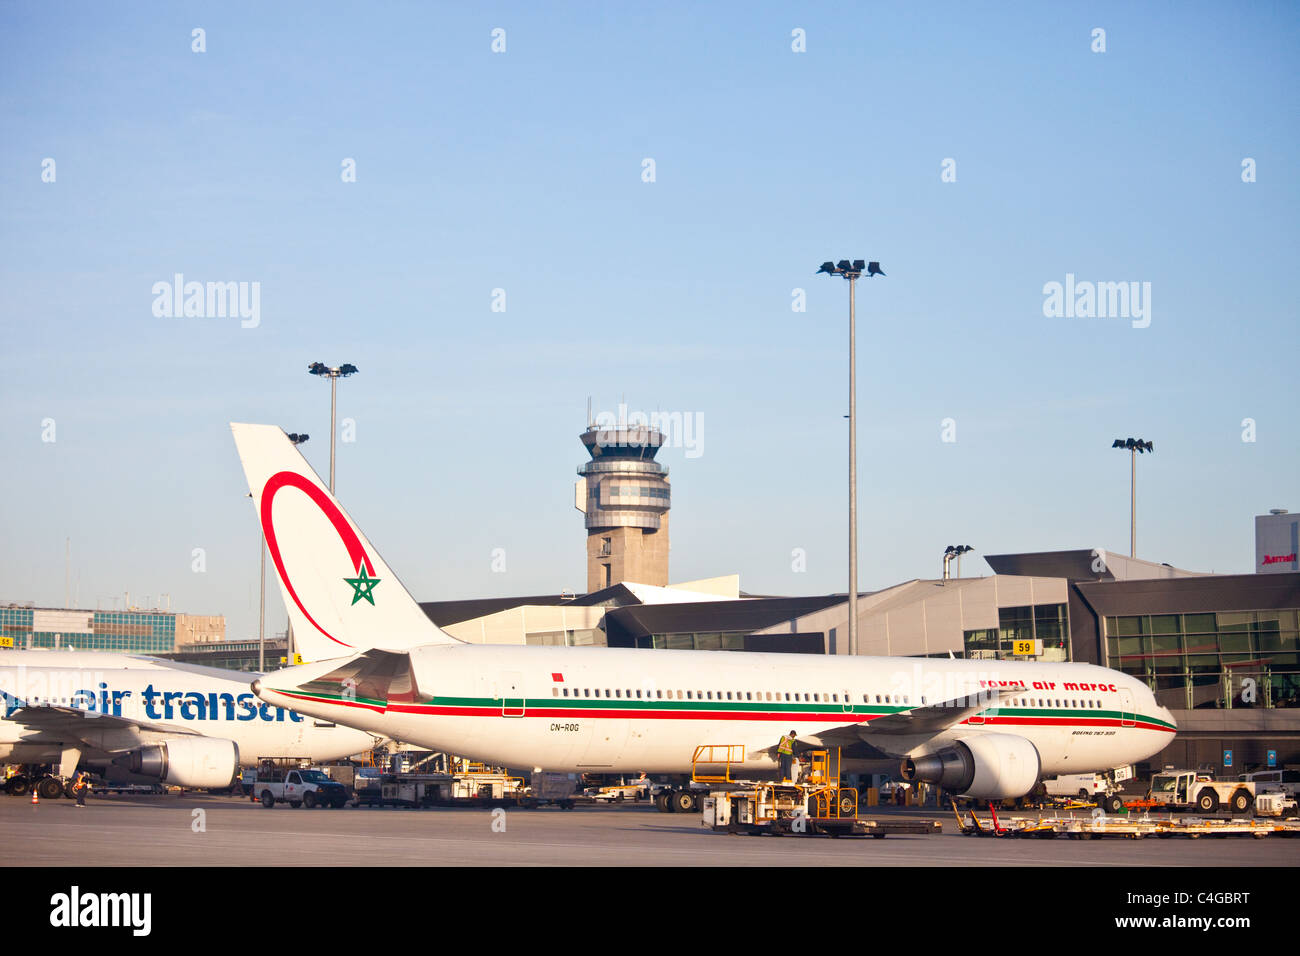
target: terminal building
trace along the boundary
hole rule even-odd
[[[224,633],[224,619],[191,616],[158,609],[96,610],[40,608],[31,605],[11,603],[0,607],[0,646],[16,649],[102,650],[144,654],[159,654],[173,651],[177,643],[210,635],[215,625]]]
[[[1178,721],[1179,733],[1170,746],[1138,771],[1146,774],[1165,765],[1210,769],[1224,776],[1267,767],[1300,766],[1300,572],[1214,576],[1093,550],[988,555],[991,575],[976,578],[914,579],[858,597],[858,651],[865,655],[1089,662],[1143,678]],[[663,588],[622,581],[582,596],[552,595],[422,604],[429,617],[455,637],[474,643],[597,645],[634,648],[847,654],[848,595],[781,597],[746,595],[735,575]],[[1016,643],[1034,641],[1032,656],[1016,656]]]

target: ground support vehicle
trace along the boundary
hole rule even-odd
[[[959,832],[968,836],[1050,839],[1060,837],[1083,840],[1108,839],[1183,838],[1187,839],[1241,837],[1261,839],[1271,836],[1300,836],[1300,820],[1270,821],[1163,815],[1154,818],[1151,814],[1110,816],[1098,810],[1082,814],[1053,814],[1049,816],[999,818],[995,808],[991,808],[988,821],[981,820],[975,811],[969,811],[969,820],[953,804]]]
[[[332,780],[320,770],[298,765],[304,762],[300,758],[282,757],[278,758],[259,758],[257,777],[251,797],[267,808],[273,808],[277,802],[287,802],[293,809],[302,806],[308,808],[325,807],[342,808],[348,800],[348,790],[342,785]]]
[[[96,782],[91,785],[90,795],[99,796],[126,796],[139,795],[143,796],[164,795],[169,791],[160,783],[148,784],[126,784],[100,783]],[[68,796],[73,796],[70,792]]]
[[[483,806],[518,806],[528,798],[523,779],[507,773],[488,769],[461,773],[385,773],[379,775],[377,792],[372,788],[362,789],[359,783],[356,791],[358,802],[382,806],[426,807]],[[365,779],[358,775],[358,781]]]
[[[447,804],[451,799],[453,776],[440,773],[392,773],[379,775],[378,805],[418,808]]]
[[[1188,770],[1166,770],[1153,776],[1148,798],[1155,806],[1170,809],[1195,809],[1202,813],[1213,813],[1221,809],[1229,809],[1234,813],[1245,813],[1250,811],[1255,802],[1255,783],[1238,781],[1216,781],[1211,774]]]
[[[858,818],[858,795],[855,788],[841,786],[840,750],[817,750],[800,755],[807,770],[800,780],[777,783],[733,780],[732,767],[744,762],[744,747],[737,745],[706,745],[697,747],[693,757],[692,783],[710,785],[709,793],[702,801],[702,827],[732,833],[783,835],[870,836],[881,839],[890,833],[936,832],[937,824],[923,821],[869,821]]]
[[[1240,781],[1254,783],[1257,797],[1267,793],[1281,793],[1288,797],[1295,798],[1300,794],[1300,770],[1275,768],[1246,773],[1240,776]]]
[[[1131,765],[1098,773],[1065,775],[1044,780],[1043,785],[1047,796],[1058,799],[1065,798],[1077,799],[1081,803],[1095,803],[1109,813],[1119,813],[1125,804],[1120,793],[1122,784],[1135,776]]]
[[[1297,803],[1296,799],[1280,792],[1258,793],[1255,799],[1255,816],[1260,817],[1295,817],[1297,813]]]
[[[714,789],[702,802],[701,826],[720,832],[779,836],[884,837],[891,834],[909,833],[920,834],[942,832],[938,821],[914,820],[868,820],[856,816],[856,795],[847,788],[834,788],[805,784],[756,783],[729,789]],[[852,804],[840,805],[845,797],[852,799]]]
[[[627,801],[637,802],[649,798],[653,787],[648,781],[618,784],[589,789],[583,794],[596,802],[619,803]]]
[[[568,810],[573,809],[578,786],[578,775],[571,773],[545,772],[534,772],[531,776],[530,783],[525,795],[519,797],[519,805],[528,808],[533,808],[547,804]]]

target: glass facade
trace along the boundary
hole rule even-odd
[[[1014,641],[1039,639],[1044,643],[1042,656],[1034,659],[1045,661],[1063,661],[1068,659],[1069,624],[1067,607],[1064,603],[999,608],[999,627],[964,631],[965,657],[969,659],[1019,659],[1012,653]]]
[[[563,630],[530,632],[525,635],[525,644],[532,646],[601,646],[606,643],[604,632],[597,628],[590,629],[569,629]]]
[[[1300,609],[1119,616],[1105,617],[1107,665],[1145,680],[1165,706],[1178,709],[1258,707],[1291,709],[1300,705]]]
[[[641,648],[684,650],[745,650],[745,636],[752,634],[752,630],[733,632],[693,632],[654,634],[636,639],[635,646]]]
[[[103,650],[142,653],[166,653],[175,649],[175,614],[163,611],[115,611],[49,612],[44,609],[5,607],[0,609],[0,637],[4,646],[19,649],[53,648],[83,650]],[[77,629],[48,630],[40,621],[49,614],[78,616],[86,622]]]

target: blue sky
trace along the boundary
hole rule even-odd
[[[0,599],[62,605],[66,537],[80,605],[169,593],[180,610],[227,614],[232,637],[256,631],[258,533],[226,422],[264,420],[313,435],[304,452],[322,474],[328,469],[328,386],[306,375],[309,362],[354,363],[362,372],[340,386],[340,417],[354,419],[356,441],[339,445],[339,497],[415,595],[426,600],[584,589],[584,530],[571,501],[586,405],[688,413],[703,430],[700,456],[665,450],[673,481],[672,578],[740,572],[746,590],[800,595],[846,587],[847,286],[812,274],[823,259],[877,258],[888,275],[859,285],[860,584],[866,590],[937,572],[945,545],[973,544],[965,573],[987,573],[979,554],[1084,547],[1128,551],[1129,457],[1108,448],[1116,436],[1153,439],[1157,452],[1139,461],[1139,556],[1200,570],[1251,571],[1254,514],[1299,505],[1296,262],[1300,255],[1300,9],[1293,4],[823,5],[387,5],[7,4],[0,8],[0,330],[3,334]],[[1072,274],[1082,281],[1151,283],[1150,327],[1121,318],[1045,318],[1043,286]],[[186,280],[260,283],[260,319],[155,317],[153,283]],[[493,29],[505,29],[506,52],[491,52]],[[806,551],[807,571],[792,571],[792,549]],[[356,182],[342,182],[343,160],[356,160]],[[493,289],[505,289],[506,311],[492,312]]]

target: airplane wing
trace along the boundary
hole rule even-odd
[[[974,714],[987,710],[1003,697],[1024,693],[1025,687],[982,689],[974,694],[961,696],[945,701],[852,722],[817,733],[815,741],[805,737],[801,741],[815,743],[820,746],[845,746],[860,742],[866,742],[890,752],[890,738],[909,738],[932,736],[958,724]],[[775,744],[770,748],[775,751]]]
[[[131,749],[149,741],[145,739],[154,735],[169,736],[179,735],[196,736],[195,731],[176,725],[144,721],[54,705],[22,706],[13,711],[9,719],[20,723],[29,730],[64,742],[77,741],[87,748],[108,752]]]

